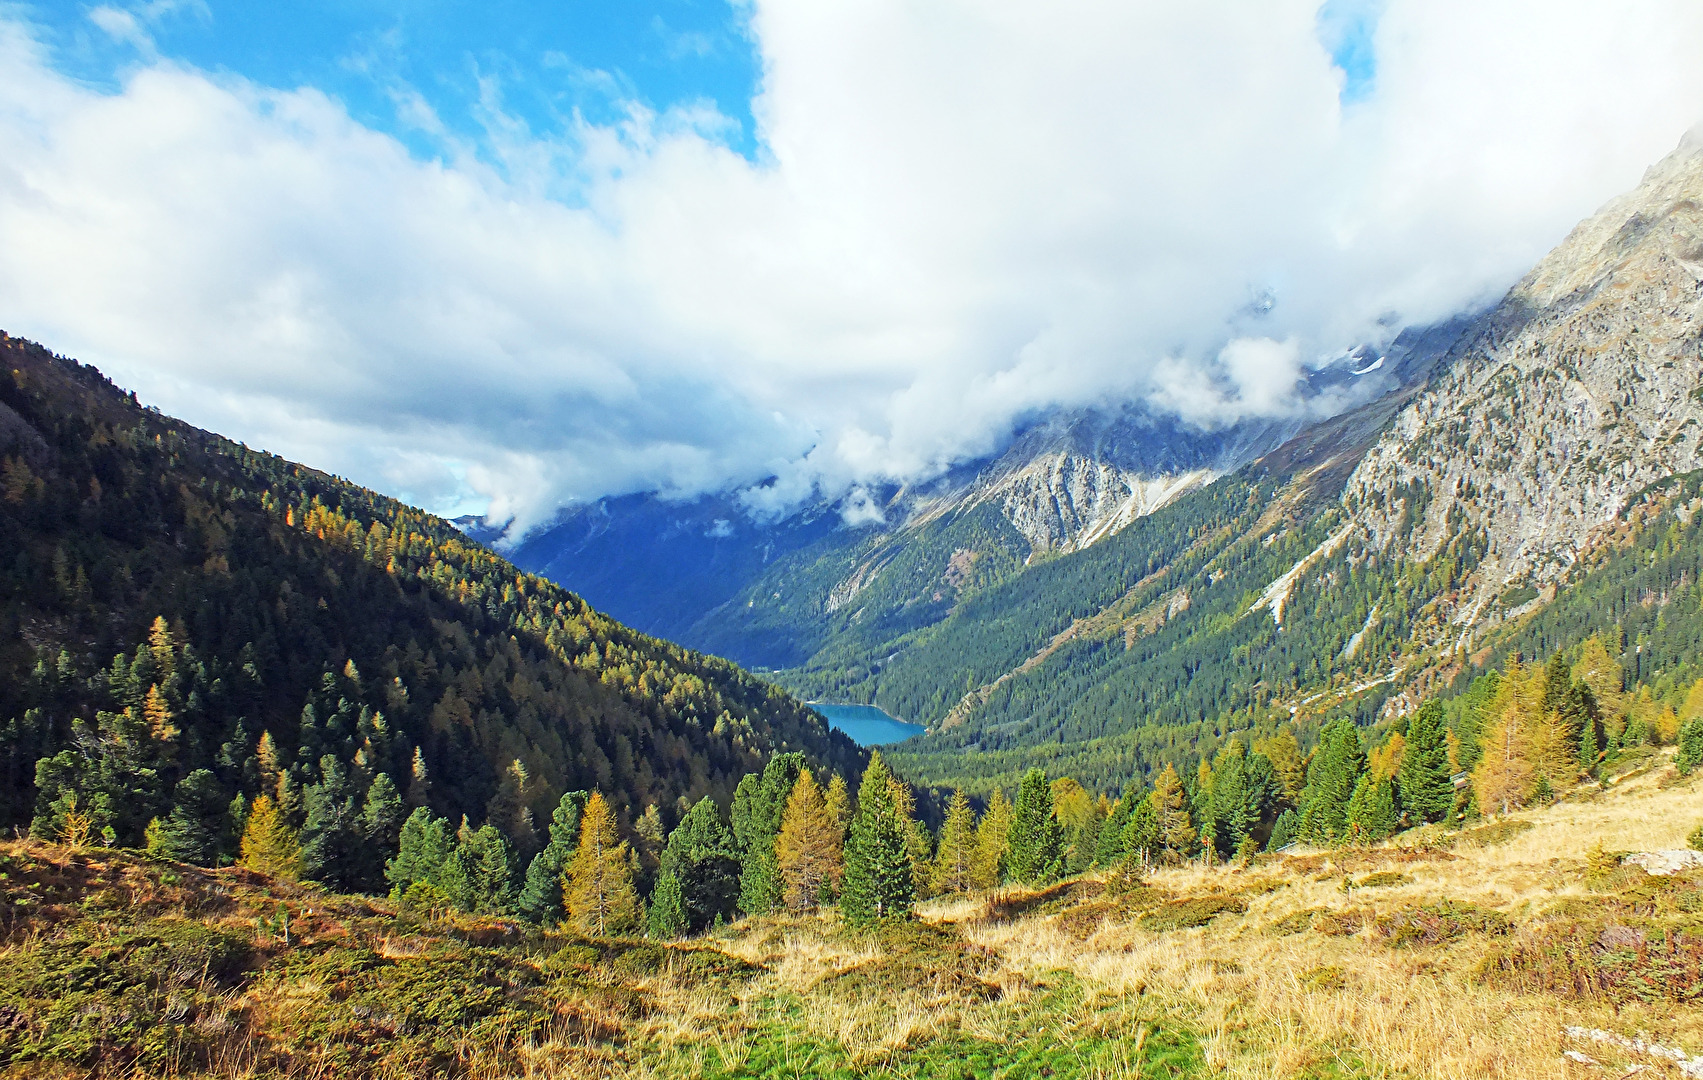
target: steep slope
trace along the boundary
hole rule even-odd
[[[324,474],[254,451],[142,408],[93,370],[6,337],[0,349],[0,826],[26,825],[37,811],[37,761],[54,759],[55,793],[96,807],[121,843],[134,843],[180,779],[201,768],[213,772],[222,798],[262,791],[262,779],[282,769],[304,788],[338,771],[358,798],[378,775],[444,814],[483,820],[495,805],[545,821],[563,790],[601,787],[625,815],[709,794],[726,798],[737,779],[777,749],[801,750],[837,771],[851,772],[862,754],[814,713],[733,665],[633,632],[548,581],[519,571],[435,517]]]
[[[1703,467],[1703,134],[1694,132],[1674,153],[1649,171],[1637,191],[1613,202],[1580,226],[1513,289],[1458,364],[1402,413],[1351,478],[1344,496],[1364,550],[1387,551],[1399,543],[1412,559],[1430,559],[1455,535],[1476,529],[1485,536],[1486,557],[1469,589],[1444,601],[1448,625],[1429,636],[1435,642],[1496,620],[1496,603],[1511,585],[1540,589],[1560,581],[1636,494],[1660,478]]]
[[[1375,403],[1304,434],[1263,461],[1151,516],[1145,524],[1046,569],[1053,596],[1086,597],[1091,614],[991,593],[977,601],[1029,625],[1035,651],[994,678],[975,670],[975,688],[952,709],[924,712],[937,731],[894,757],[915,779],[991,782],[1038,758],[1098,782],[1205,749],[1231,729],[1317,720],[1343,709],[1367,722],[1513,648],[1546,653],[1599,633],[1624,646],[1623,666],[1649,678],[1654,667],[1677,677],[1690,670],[1700,630],[1688,616],[1693,483],[1669,480],[1697,469],[1703,405],[1703,212],[1703,143],[1694,136],[1649,172],[1640,188],[1585,222],[1458,342],[1428,385]],[[1169,559],[1150,582],[1120,598],[1065,582],[1099,560],[1139,565],[1164,537],[1201,537],[1208,520],[1219,532],[1201,541],[1197,560]],[[952,657],[985,638],[983,625],[964,625],[889,663],[874,694],[887,701],[930,675],[948,683],[962,668]],[[1200,507],[1208,497],[1265,511],[1209,520]]]

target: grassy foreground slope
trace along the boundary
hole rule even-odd
[[[1555,1077],[1680,1075],[1675,1059],[1635,1048],[1630,1036],[1684,1053],[1703,1051],[1703,870],[1656,878],[1618,861],[1617,851],[1679,849],[1703,816],[1703,778],[1683,779],[1654,751],[1606,786],[1582,788],[1564,802],[1459,833],[1405,833],[1403,845],[1260,857],[1249,865],[1167,867],[1145,878],[1078,878],[1039,892],[1016,890],[925,906],[922,919],[855,933],[831,915],[747,920],[685,944],[586,939],[506,922],[401,910],[382,900],[333,896],[238,870],[202,870],[117,851],[0,844],[0,1071],[9,1076],[944,1077]]]

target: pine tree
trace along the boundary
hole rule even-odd
[[[295,881],[304,873],[301,850],[295,833],[283,818],[269,795],[258,795],[250,809],[240,847],[239,865],[288,881]]]
[[[953,895],[969,891],[973,887],[972,874],[976,841],[976,817],[962,789],[954,791],[949,801],[932,870],[932,891],[937,895]]]
[[[1384,840],[1395,831],[1398,821],[1398,813],[1394,783],[1389,777],[1377,778],[1370,772],[1362,775],[1350,800],[1345,838],[1354,843],[1374,843]]]
[[[392,886],[392,897],[400,897],[415,883],[424,883],[436,887],[444,864],[451,851],[447,821],[434,817],[427,808],[421,807],[414,810],[404,822],[400,831],[397,855],[386,862],[385,877]],[[259,799],[251,815],[258,813]]]
[[[1347,835],[1349,805],[1361,777],[1366,772],[1366,760],[1360,744],[1359,733],[1351,720],[1341,719],[1328,724],[1320,733],[1320,740],[1309,764],[1307,785],[1302,812],[1301,836],[1314,842],[1328,844],[1341,842]]]
[[[786,804],[775,847],[778,866],[784,886],[784,900],[789,909],[796,912],[816,908],[824,893],[832,890],[843,873],[843,854],[837,838],[838,826],[829,813],[822,790],[808,769],[803,769]]]
[[[1293,809],[1286,809],[1275,821],[1266,846],[1267,851],[1279,851],[1295,840],[1299,824],[1299,817]]]
[[[973,888],[984,891],[996,888],[1004,882],[1012,816],[1012,809],[1001,788],[995,788],[989,797],[986,808],[977,827],[971,878]]]
[[[914,871],[909,853],[908,823],[901,818],[896,805],[893,778],[878,750],[874,752],[862,779],[845,854],[845,873],[840,905],[847,921],[855,925],[909,915],[914,901]]]
[[[673,872],[663,871],[659,875],[648,906],[647,915],[647,935],[658,940],[673,940],[679,938],[687,931],[688,926],[683,887]]]
[[[355,795],[344,767],[334,756],[327,754],[320,759],[321,782],[304,788],[302,797],[305,819],[301,834],[304,863],[308,877],[339,891],[353,891],[361,886],[362,863],[359,813],[356,809]]]
[[[1194,851],[1197,836],[1189,810],[1189,801],[1180,776],[1174,766],[1168,763],[1155,782],[1153,797],[1153,808],[1157,817],[1158,834],[1157,839],[1162,854],[1170,859],[1186,858]]]
[[[1409,723],[1405,747],[1398,772],[1403,807],[1414,824],[1444,820],[1453,809],[1455,798],[1448,757],[1446,720],[1442,702],[1432,699],[1422,704]]]
[[[590,796],[589,792],[581,790],[564,793],[553,812],[548,832],[550,841],[529,862],[522,887],[517,898],[517,910],[527,920],[551,927],[563,919],[561,879],[571,862],[578,843],[580,819]]]
[[[511,913],[514,907],[514,892],[513,881],[517,859],[505,833],[488,822],[462,839],[457,851],[458,861],[466,867],[467,883],[466,895],[460,903],[464,910],[478,914],[503,915]]]
[[[1680,728],[1678,739],[1678,751],[1676,755],[1676,762],[1680,775],[1687,776],[1703,762],[1703,718],[1693,718],[1686,721]]]
[[[1013,816],[1008,866],[1010,875],[1016,881],[1033,886],[1049,884],[1064,873],[1064,831],[1053,812],[1051,789],[1043,770],[1032,767],[1022,778]]]
[[[172,812],[162,825],[161,854],[171,859],[206,866],[213,866],[226,842],[224,835],[228,804],[213,773],[205,768],[190,773],[175,786]]]
[[[586,805],[581,821],[579,842],[569,875],[564,884],[565,899],[570,921],[576,930],[589,936],[603,937],[629,932],[638,926],[641,913],[632,881],[628,845],[619,840],[614,816],[600,791],[594,791]]]
[[[730,917],[734,913],[738,892],[739,863],[735,842],[712,799],[706,796],[689,809],[669,836],[660,861],[660,872],[663,877],[673,876],[680,884],[685,932],[699,932],[711,926],[717,919]]]
[[[360,820],[360,832],[363,843],[360,855],[362,888],[371,891],[382,889],[384,879],[384,852],[397,849],[403,817],[404,805],[394,783],[386,773],[376,774],[368,789]]]

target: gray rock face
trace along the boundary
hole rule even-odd
[[[1457,538],[1480,530],[1489,551],[1472,586],[1447,604],[1449,624],[1465,628],[1494,615],[1494,602],[1511,585],[1545,586],[1557,582],[1631,497],[1658,479],[1703,467],[1703,138],[1694,132],[1668,157],[1648,171],[1640,186],[1580,225],[1515,287],[1459,350],[1455,362],[1407,406],[1351,475],[1343,497],[1363,550],[1391,550],[1425,560]]]
[[[1635,853],[1625,856],[1622,861],[1624,865],[1638,866],[1653,876],[1668,876],[1703,866],[1703,852],[1682,849],[1674,850]]]

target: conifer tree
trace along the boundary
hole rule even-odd
[[[586,790],[564,792],[553,812],[548,831],[549,841],[529,862],[522,887],[517,898],[517,908],[522,916],[535,923],[551,927],[563,919],[561,879],[571,863],[578,844],[581,816],[591,794]]]
[[[1093,865],[1101,867],[1115,865],[1125,856],[1124,831],[1136,806],[1142,800],[1141,783],[1139,776],[1128,784],[1110,812],[1098,835]]]
[[[587,803],[580,822],[580,836],[572,867],[564,884],[565,899],[571,925],[582,934],[601,937],[629,932],[638,926],[641,913],[632,881],[628,845],[619,840],[614,816],[600,791],[594,791]]]
[[[661,853],[667,841],[667,832],[663,824],[660,810],[655,803],[650,803],[633,826],[634,838],[633,845],[638,867],[639,884],[643,885],[654,882],[659,867]]]
[[[413,884],[422,883],[438,886],[440,873],[451,851],[447,820],[435,818],[425,806],[414,810],[404,822],[400,831],[397,854],[386,863],[385,878],[392,885],[392,897],[401,897]],[[254,814],[258,813],[259,799],[251,813],[251,827]]]
[[[772,911],[782,902],[784,889],[775,855],[775,841],[788,798],[804,767],[804,755],[796,753],[775,754],[767,764],[753,794],[749,798],[742,817],[746,831],[743,841],[745,848],[740,885],[740,910],[747,914],[762,914]]]
[[[1158,808],[1158,789],[1138,799],[1123,828],[1118,849],[1119,862],[1151,859],[1163,852],[1161,818]]]
[[[716,919],[730,917],[734,912],[738,894],[740,864],[734,839],[724,823],[713,800],[706,796],[689,809],[669,836],[660,861],[660,876],[675,878],[680,886],[685,932],[699,932],[711,926]]]
[[[842,846],[851,816],[850,795],[844,778],[837,773],[832,776],[825,795],[825,802],[830,815],[837,825]]]
[[[674,873],[665,870],[660,873],[652,893],[646,914],[647,935],[658,940],[674,940],[684,935],[688,927],[684,894],[680,881]]]
[[[176,860],[206,866],[215,865],[226,842],[224,835],[228,804],[213,773],[205,768],[190,773],[175,786],[172,813],[163,821],[161,854]]]
[[[458,860],[466,869],[466,892],[459,904],[464,910],[478,914],[505,915],[512,912],[515,900],[513,882],[516,863],[516,855],[505,833],[488,822],[462,839],[457,852]]]
[[[1306,784],[1306,760],[1292,731],[1286,728],[1277,735],[1254,743],[1254,750],[1270,761],[1281,786],[1283,798],[1292,804],[1299,804]]]
[[[1293,809],[1285,809],[1274,822],[1266,847],[1267,851],[1278,851],[1295,840],[1299,824],[1299,817]]]
[[[540,843],[529,801],[534,793],[530,773],[523,761],[516,757],[504,771],[496,793],[487,803],[486,821],[503,831],[521,860],[529,860],[544,846]]]
[[[356,808],[355,794],[343,764],[334,755],[326,754],[320,760],[321,782],[304,787],[302,797],[305,819],[301,834],[304,863],[308,877],[339,891],[352,891],[360,887],[362,880],[362,860],[359,813]]]
[[[430,774],[421,748],[416,745],[411,765],[406,800],[409,806],[418,808],[426,805],[431,785]]]
[[[1375,843],[1387,838],[1395,831],[1398,823],[1398,812],[1394,782],[1389,777],[1375,778],[1371,771],[1361,776],[1350,802],[1347,825],[1346,838],[1355,843]]]
[[[855,925],[909,915],[914,901],[914,871],[909,853],[908,823],[901,818],[896,805],[893,777],[878,751],[874,751],[860,784],[845,854],[845,873],[840,905],[847,921]]]
[[[1311,841],[1328,844],[1341,842],[1347,835],[1349,805],[1361,776],[1366,772],[1366,759],[1361,746],[1358,731],[1351,720],[1341,719],[1328,724],[1321,732],[1319,743],[1309,764],[1308,781],[1302,813],[1301,836]]]
[[[1016,881],[1032,886],[1050,884],[1064,873],[1063,827],[1054,816],[1051,789],[1043,770],[1032,767],[1022,779],[1013,815],[1008,865],[1010,876]]]
[[[775,847],[786,907],[795,912],[815,909],[825,893],[832,891],[843,870],[843,854],[836,835],[838,828],[828,810],[822,790],[808,769],[803,769],[788,799]]]
[[[240,847],[239,862],[243,867],[289,881],[297,880],[303,872],[301,849],[295,833],[283,818],[270,796],[261,793],[250,808]]]
[[[995,788],[989,797],[986,808],[976,829],[976,843],[971,874],[972,887],[979,890],[991,890],[1001,885],[1005,879],[1012,815],[1012,809],[1001,788]]]
[[[363,844],[360,855],[362,888],[371,891],[382,889],[384,878],[384,854],[397,848],[405,807],[394,783],[387,774],[379,772],[369,786],[360,819],[360,831]]]
[[[1484,751],[1473,777],[1475,793],[1480,807],[1505,814],[1524,805],[1535,779],[1521,710],[1516,703],[1509,703],[1486,734]]]
[[[1196,840],[1193,821],[1189,812],[1189,801],[1180,776],[1174,766],[1168,763],[1154,783],[1153,806],[1157,819],[1158,834],[1157,839],[1162,854],[1171,859],[1186,858],[1194,851]]]
[[[1445,712],[1441,701],[1431,699],[1422,704],[1409,723],[1406,744],[1398,771],[1402,805],[1414,824],[1444,820],[1453,809],[1455,798],[1448,756]]]
[[[1680,775],[1687,776],[1703,762],[1703,718],[1693,718],[1686,721],[1680,728],[1678,739],[1678,750],[1675,761]]]
[[[939,844],[932,868],[932,891],[937,895],[953,895],[969,891],[973,887],[972,874],[976,842],[976,823],[974,813],[963,791],[958,788],[951,797],[941,831]]]

